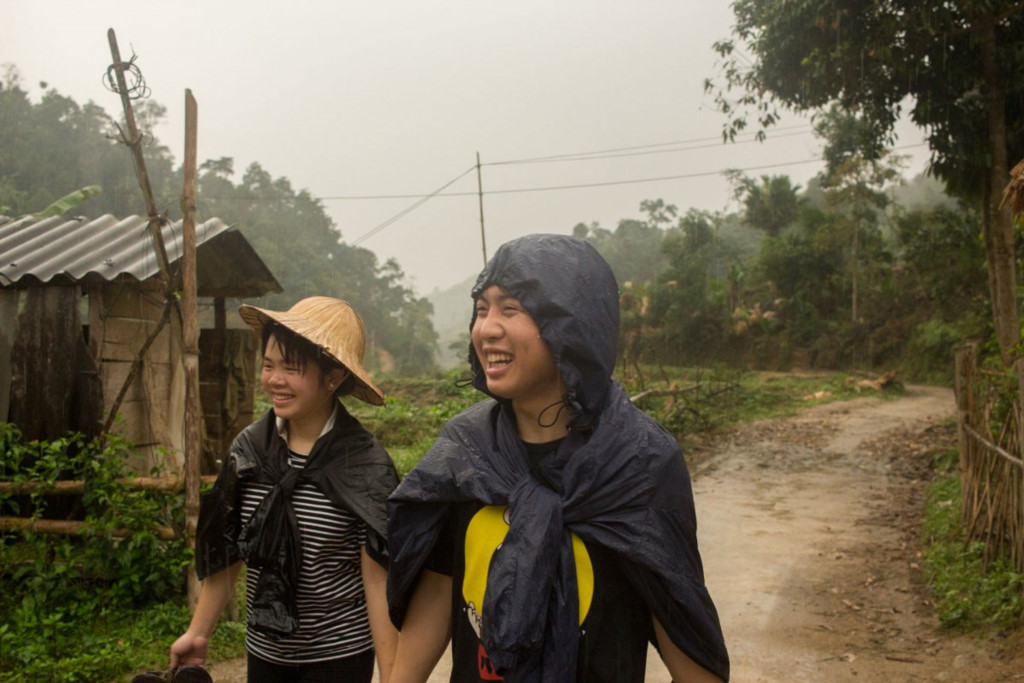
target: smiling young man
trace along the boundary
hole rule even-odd
[[[491,397],[448,421],[425,458],[401,483],[389,502],[389,609],[400,631],[392,683],[424,683],[451,639],[453,682],[524,681],[635,683],[644,680],[648,643],[654,643],[675,681],[728,680],[728,657],[714,605],[704,585],[690,482],[683,457],[673,437],[632,404],[613,378],[619,322],[617,285],[609,266],[587,242],[562,235],[531,235],[503,245],[481,273],[472,291],[470,364],[474,386]]]

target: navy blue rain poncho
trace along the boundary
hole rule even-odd
[[[619,317],[617,285],[610,267],[591,245],[579,239],[557,235],[532,235],[503,244],[480,275],[471,293],[475,300],[488,286],[497,284],[519,300],[537,324],[569,391],[564,401],[571,411],[568,434],[553,457],[544,462],[545,475],[557,484],[553,491],[532,478],[509,401],[495,398],[478,404],[450,420],[420,464],[406,477],[389,499],[389,602],[392,620],[400,628],[418,575],[440,534],[449,504],[467,501],[510,506],[510,530],[491,563],[483,609],[482,642],[498,671],[509,682],[539,681],[563,683],[575,679],[578,637],[578,600],[570,533],[619,553],[626,575],[676,645],[701,666],[728,680],[729,662],[716,610],[704,583],[691,486],[684,459],[675,438],[631,403],[612,373],[615,367]],[[471,346],[469,354],[474,386],[487,394],[486,378]]]

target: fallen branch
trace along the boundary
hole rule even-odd
[[[658,389],[651,389],[645,390],[635,395],[630,397],[630,402],[634,403],[644,398],[652,396],[676,396],[681,395],[698,390],[705,385],[697,384],[680,388]]]
[[[856,382],[855,387],[858,391],[863,388],[869,388],[880,392],[889,385],[895,382],[898,374],[898,370],[891,370],[871,380],[867,379]]]
[[[706,383],[704,384],[698,383],[687,387],[663,389],[648,389],[629,398],[630,402],[635,403],[640,400],[652,396],[676,396],[686,394],[704,389],[707,397],[715,396],[722,393],[726,393],[735,389],[737,385],[732,383],[728,383],[714,390],[709,389],[710,384]]]

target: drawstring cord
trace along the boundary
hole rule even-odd
[[[541,428],[549,428],[557,424],[561,413],[563,409],[567,408],[571,411],[573,406],[569,401],[568,396],[563,396],[562,398],[546,407],[538,414],[537,423]],[[545,413],[556,406],[559,406],[552,420],[549,424],[544,424],[543,417]]]

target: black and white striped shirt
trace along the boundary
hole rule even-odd
[[[310,483],[301,483],[294,488],[292,503],[301,534],[302,556],[296,600],[299,620],[298,629],[288,637],[275,639],[254,629],[248,629],[246,641],[248,651],[264,660],[284,664],[297,664],[327,661],[365,652],[373,648],[361,572],[361,547],[366,537],[366,526],[350,511],[332,505],[320,490]],[[246,524],[260,502],[272,489],[267,485],[248,482],[242,486],[241,521]],[[259,570],[249,567],[247,571],[247,605],[251,607]],[[289,464],[293,467],[304,467],[306,456],[289,452]],[[333,424],[332,418],[325,431]]]

